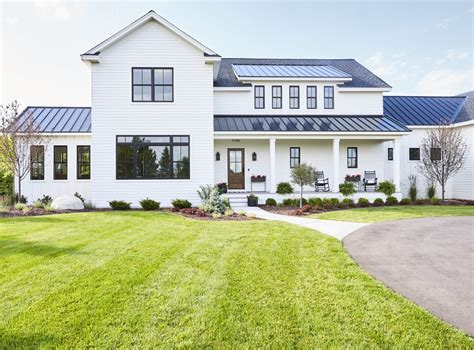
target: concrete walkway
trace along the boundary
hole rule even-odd
[[[324,220],[286,215],[282,215],[269,212],[257,207],[243,207],[238,209],[246,212],[255,214],[257,218],[268,220],[272,220],[281,221],[297,225],[315,230],[341,240],[354,231],[368,225],[364,223],[344,222],[342,221]]]

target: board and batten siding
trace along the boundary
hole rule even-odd
[[[54,199],[61,195],[73,195],[77,192],[87,200],[91,199],[91,180],[81,179],[77,180],[77,146],[91,145],[91,134],[77,135],[60,134],[51,136],[45,143],[38,142],[38,145],[45,145],[44,168],[44,180],[31,180],[30,173],[22,182],[22,194],[27,197],[28,203],[32,203],[38,199],[42,199],[43,195],[48,195]],[[67,146],[68,166],[68,176],[67,180],[53,180],[53,169],[54,165],[53,150],[55,145],[60,146]],[[18,179],[16,179],[16,188],[18,192]],[[91,148],[91,158],[94,152]],[[91,168],[91,174],[93,177],[93,171]]]
[[[212,183],[214,174],[213,163],[213,66],[205,63],[203,53],[158,23],[150,21],[101,52],[101,63],[92,64],[92,143],[94,151],[92,159],[92,166],[94,173],[92,192],[93,202],[100,207],[107,206],[110,200],[126,200],[136,207],[141,199],[148,197],[161,202],[162,206],[169,206],[174,198],[186,198],[194,204],[200,204],[196,191],[199,185]],[[190,135],[190,179],[162,180],[116,180],[116,135]],[[131,67],[172,67],[174,71],[174,102],[150,103],[131,102]]]
[[[252,82],[253,85],[265,85],[265,109],[254,109],[254,87],[252,86],[251,91],[222,91],[216,90],[214,93],[214,114],[229,114],[264,115],[268,114],[277,115],[289,114],[294,115],[379,115],[383,114],[383,92],[341,92],[336,84],[329,83],[301,81],[289,82],[276,81],[266,82]],[[289,86],[300,86],[300,109],[289,109]],[[282,109],[272,109],[272,86],[282,86]],[[307,109],[307,86],[317,86],[317,109]],[[324,86],[334,86],[334,109],[324,109]]]
[[[474,126],[473,124],[461,127],[462,134],[467,144],[467,155],[465,163],[463,168],[453,177],[452,184],[452,190],[451,197],[457,199],[463,199],[474,200]]]

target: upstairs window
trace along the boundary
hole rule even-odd
[[[55,181],[56,180],[67,180],[67,167],[68,169],[67,160],[67,146],[54,146],[54,172],[53,172]]]
[[[334,109],[334,87],[330,86],[325,86],[324,89],[324,108],[327,109]]]
[[[307,86],[307,109],[316,109],[317,107],[317,87],[315,86]]]
[[[132,102],[173,102],[174,98],[174,79],[173,68],[132,68]]]
[[[254,91],[254,99],[255,97],[254,105],[255,109],[264,109],[265,107],[265,87],[263,86],[255,86]]]
[[[33,180],[44,180],[44,146],[31,146],[30,151],[30,160],[31,164],[30,173],[30,179]]]
[[[272,108],[275,109],[281,109],[282,107],[282,86],[272,86]]]
[[[412,161],[419,161],[420,159],[420,148],[409,148],[409,160]]]
[[[290,105],[290,109],[298,109],[299,107],[299,86],[291,86],[289,87],[289,91],[290,101],[289,99]]]
[[[300,147],[290,147],[290,168],[294,168],[299,166],[300,164]]]
[[[90,179],[90,146],[77,146],[77,179]]]
[[[357,147],[348,147],[347,150],[347,168],[357,168],[358,166],[358,151]]]

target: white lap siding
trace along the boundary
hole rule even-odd
[[[87,200],[91,200],[91,195],[90,191],[91,185],[91,180],[77,180],[77,146],[90,145],[91,141],[90,135],[83,135],[75,136],[64,134],[65,135],[54,136],[50,137],[47,146],[45,146],[44,169],[44,180],[31,180],[30,173],[22,182],[22,194],[26,196],[29,203],[33,203],[37,199],[41,198],[45,195],[51,196],[53,199],[63,194],[72,195],[77,192]],[[67,159],[68,175],[67,180],[54,180],[53,172],[54,162],[54,155],[53,151],[55,145],[60,146],[67,146]],[[18,190],[18,178],[15,185]],[[92,149],[91,151],[91,157],[94,157]],[[95,171],[91,169],[92,177]],[[38,145],[46,144],[39,142]]]
[[[452,183],[452,197],[458,199],[463,199],[474,200],[474,125],[469,125],[461,127],[463,137],[466,141],[467,145],[467,156],[465,164],[463,168],[454,177]]]

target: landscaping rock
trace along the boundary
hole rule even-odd
[[[76,197],[71,195],[61,195],[53,200],[52,205],[53,208],[57,210],[80,210],[84,209],[84,205],[82,201]]]

